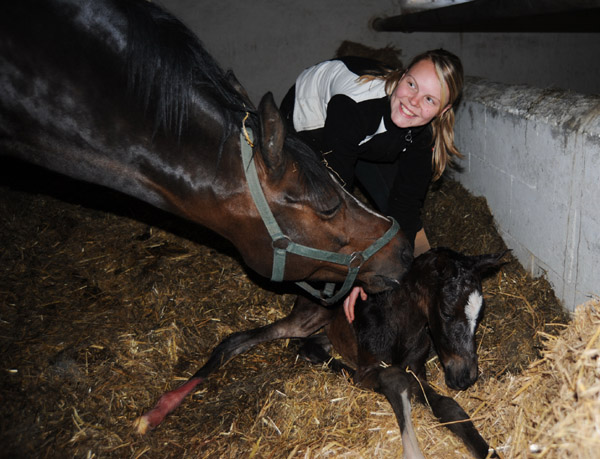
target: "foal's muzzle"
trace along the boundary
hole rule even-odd
[[[444,364],[445,376],[446,385],[450,388],[456,390],[464,390],[473,385],[478,378],[478,367],[477,358],[471,359],[456,358],[450,360]]]

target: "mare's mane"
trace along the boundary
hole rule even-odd
[[[208,92],[224,108],[223,113],[226,118],[226,124],[240,124],[246,112],[252,110],[245,105],[243,98],[234,88],[223,71],[213,57],[205,50],[197,37],[180,21],[171,14],[146,0],[132,0],[124,3],[128,26],[127,43],[127,65],[128,89],[146,111],[152,111],[155,130],[162,130],[167,133],[180,136],[188,119],[188,109],[198,89]],[[252,112],[247,124],[255,130],[258,120],[256,113]]]
[[[180,138],[188,120],[188,109],[199,88],[211,94],[223,108],[222,112],[225,119],[223,143],[235,126],[241,126],[246,113],[250,114],[245,124],[255,132],[255,137],[260,141],[260,124],[257,112],[246,105],[244,98],[233,86],[214,58],[205,50],[197,37],[177,18],[146,0],[134,0],[125,3],[128,26],[127,49],[127,70],[129,91],[153,118],[155,132],[160,130]],[[332,179],[316,154],[306,145],[294,136],[286,135],[283,156],[285,162],[293,160],[298,167],[307,198],[316,205],[327,206],[326,199],[335,192]]]

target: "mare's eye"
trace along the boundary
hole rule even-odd
[[[322,216],[327,219],[329,219],[336,215],[337,213],[341,207],[342,203],[338,202],[334,206],[323,210],[319,210],[318,213]]]
[[[287,195],[284,198],[285,202],[293,206],[305,206],[311,209],[323,219],[330,219],[336,215],[342,206],[343,202],[340,198],[335,199],[331,198],[323,202],[311,202]]]

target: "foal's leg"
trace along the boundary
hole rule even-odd
[[[298,297],[293,309],[289,315],[269,325],[241,332],[233,333],[226,338],[214,349],[205,365],[180,387],[162,395],[155,407],[137,419],[134,423],[134,427],[138,433],[143,434],[160,424],[169,413],[179,406],[185,397],[191,392],[211,374],[235,356],[248,350],[257,344],[281,338],[299,338],[306,337],[325,325],[330,319],[332,311],[314,302],[303,297]]]
[[[337,373],[341,373],[344,371],[351,375],[354,373],[354,369],[344,364],[341,360],[332,358],[331,353],[332,345],[327,336],[323,331],[321,333],[302,339],[302,345],[298,351],[298,354],[303,358],[314,364],[325,364],[332,370]]]
[[[487,457],[498,457],[494,450],[490,450],[488,444],[481,436],[471,421],[467,414],[454,399],[439,394],[426,382],[421,379],[421,384],[423,388],[427,401],[423,401],[423,393],[420,394],[421,401],[430,405],[435,416],[463,441],[471,453],[477,458],[483,459]]]
[[[411,390],[411,376],[401,369],[393,366],[379,370],[378,381],[379,386],[378,390],[386,396],[393,409],[397,419],[401,433],[403,448],[403,456],[407,459],[424,459],[419,446],[411,419],[411,406],[410,402]]]

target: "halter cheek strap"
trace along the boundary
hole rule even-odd
[[[287,253],[291,253],[308,258],[348,266],[348,274],[340,290],[334,295],[335,284],[329,282],[321,292],[305,282],[296,282],[296,284],[318,299],[328,304],[333,304],[345,296],[350,290],[364,262],[389,242],[398,233],[399,225],[391,216],[392,226],[383,236],[362,252],[355,252],[349,255],[309,247],[293,242],[288,236],[284,235],[275,219],[266,199],[259,181],[255,163],[253,159],[253,132],[244,126],[240,135],[241,152],[244,170],[251,195],[272,240],[273,256],[273,263],[271,280],[278,282],[283,281]]]

